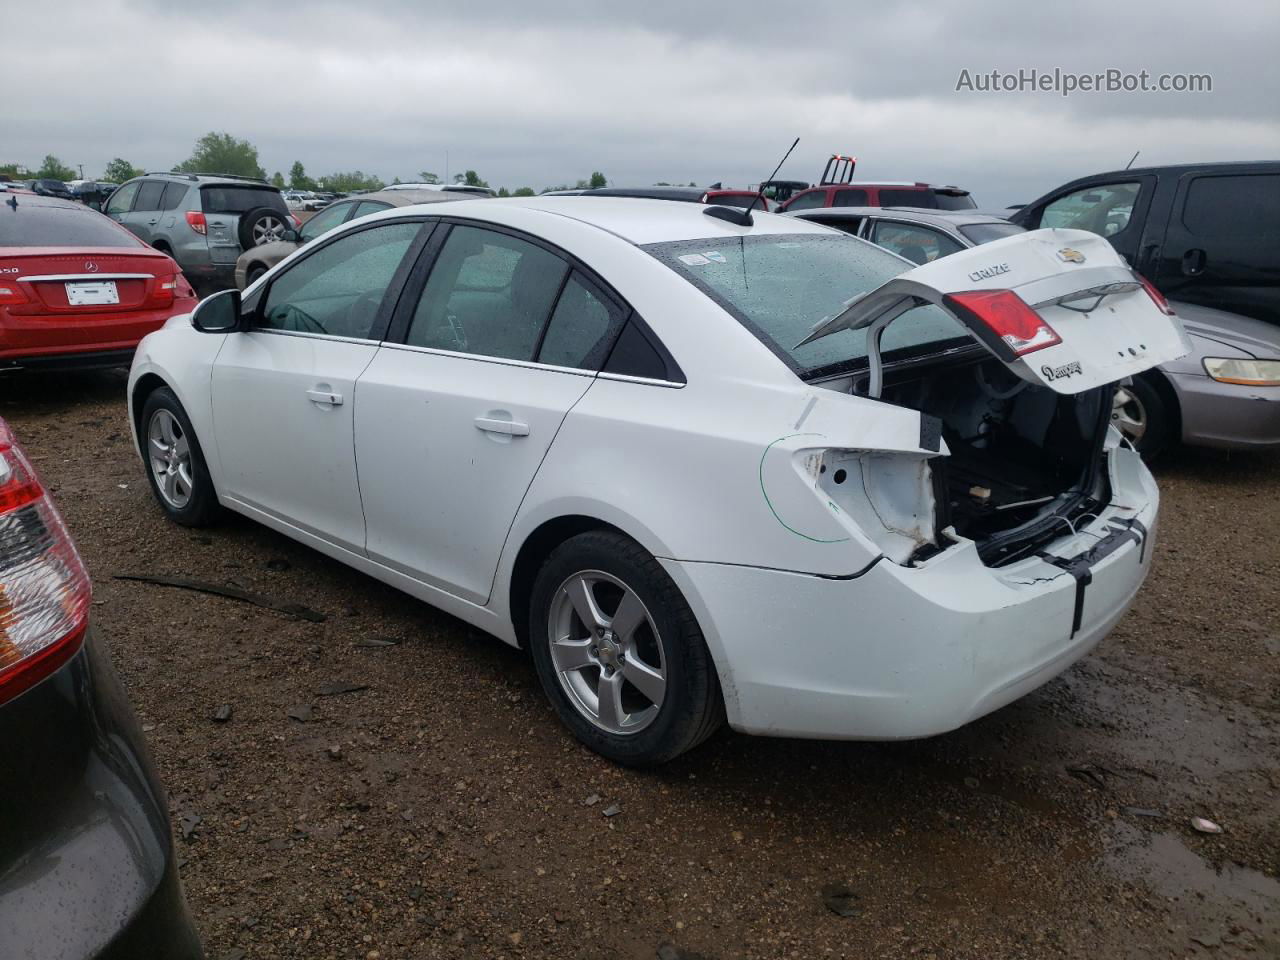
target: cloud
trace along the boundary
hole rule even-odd
[[[0,67],[0,89],[30,93],[8,99],[4,160],[37,164],[48,151],[95,174],[117,154],[154,170],[181,161],[204,131],[225,130],[256,143],[267,171],[284,170],[300,158],[312,174],[355,167],[389,178],[430,170],[474,168],[495,185],[544,187],[604,170],[614,182],[688,181],[745,184],[767,174],[795,135],[803,142],[783,173],[813,179],[831,151],[858,154],[860,176],[960,183],[987,205],[1025,200],[1071,177],[1124,165],[1135,149],[1145,162],[1260,158],[1280,153],[1273,101],[1277,68],[1270,49],[1280,26],[1280,6],[1253,0],[1217,4],[1214,17],[1191,21],[1169,5],[1081,3],[1020,9],[989,0],[955,4],[919,2],[876,8],[840,2],[787,9],[758,1],[713,8],[670,3],[490,3],[435,12],[409,2],[368,3],[354,18],[349,4],[223,2],[216,14],[149,0],[67,9],[69,24],[88,18],[111,25],[102,32],[61,31],[44,41],[9,44]],[[1019,69],[1087,71],[1108,69],[1212,73],[1214,92],[1206,94],[957,94],[959,70]]]

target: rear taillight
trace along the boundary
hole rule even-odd
[[[192,230],[199,234],[203,235],[207,235],[207,224],[205,216],[201,211],[186,211],[185,216],[186,220]]]
[[[14,698],[62,666],[80,649],[87,628],[92,589],[87,572],[59,514],[5,423],[0,419],[0,704]]]
[[[1174,316],[1175,312],[1164,295],[1146,278],[1135,271],[1134,275],[1142,285],[1144,289],[1158,309],[1167,316]]]
[[[15,282],[11,281],[0,282],[0,306],[12,304],[18,304],[27,302],[27,298]]]
[[[302,222],[298,217],[292,214],[289,214],[290,219],[294,225],[294,229],[297,230],[301,228]]]
[[[1014,292],[1009,290],[984,290],[949,294],[943,298],[944,305],[966,319],[979,321],[970,325],[980,337],[985,330],[994,336],[986,339],[1006,361],[1061,343],[1061,338],[1043,318]]]

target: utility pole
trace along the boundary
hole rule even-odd
[[[80,178],[84,180],[83,173],[83,163],[79,163],[78,165],[80,173]]]
[[[445,151],[445,173],[444,182],[446,185],[450,183],[449,174],[449,153],[447,149]]]

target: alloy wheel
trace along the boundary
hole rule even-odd
[[[275,217],[267,216],[258,220],[253,226],[252,233],[255,246],[270,242],[282,240],[285,226],[282,221]]]
[[[168,409],[157,409],[151,418],[147,432],[150,467],[158,490],[167,504],[174,509],[182,510],[190,503],[193,487],[193,477],[190,445],[180,423]]]
[[[1122,386],[1117,389],[1114,396],[1111,419],[1113,424],[1132,444],[1137,445],[1147,430],[1148,424],[1148,415],[1145,407],[1137,395],[1127,388]]]
[[[637,594],[620,579],[597,569],[575,573],[562,583],[551,600],[548,628],[551,658],[561,687],[575,708],[599,729],[612,734],[630,735],[645,729],[656,719],[665,697],[668,675],[661,640],[652,616]]]

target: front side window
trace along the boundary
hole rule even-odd
[[[327,207],[310,218],[303,224],[299,232],[299,237],[304,243],[312,240],[345,221],[355,202],[347,202]]]
[[[435,262],[408,330],[407,342],[412,345],[512,360],[532,361],[539,341],[569,267],[563,259],[530,242],[490,230],[467,226],[453,226]]]
[[[1049,203],[1042,213],[1039,226],[1087,230],[1104,237],[1111,237],[1121,232],[1128,226],[1140,188],[1139,182],[1093,186],[1068,194]]]
[[[959,242],[933,229],[919,225],[885,221],[877,221],[873,227],[871,241],[917,264],[925,264],[958,251],[963,248]]]
[[[874,289],[908,269],[899,258],[853,237],[831,234],[780,234],[727,240],[723,238],[653,244],[643,248],[690,282],[735,317],[803,377],[814,377],[863,363],[867,355],[865,330],[844,330],[801,347],[795,346],[820,322],[841,313],[850,300]],[[966,329],[946,312],[930,304],[910,311],[891,324],[883,333],[882,346],[886,354],[899,350],[924,350],[968,336]]]
[[[106,213],[120,214],[128,212],[137,193],[142,183],[141,181],[134,181],[119,188],[112,194],[106,208]]]
[[[605,360],[624,319],[624,314],[589,281],[575,270],[566,284],[557,302],[537,357],[540,363],[591,370],[598,370]]]
[[[364,339],[370,338],[380,304],[406,252],[421,228],[420,223],[392,223],[345,235],[297,263],[273,281],[267,292],[258,327],[265,329]]]

